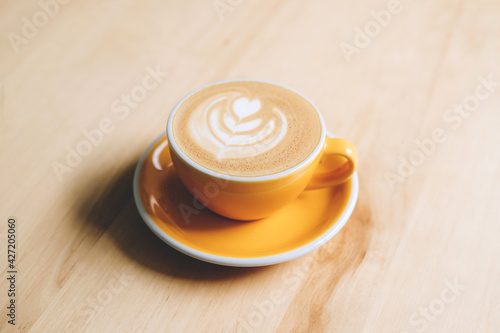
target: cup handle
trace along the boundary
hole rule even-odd
[[[329,187],[339,184],[349,179],[357,168],[357,153],[353,144],[346,140],[338,138],[332,138],[327,136],[325,142],[322,159],[316,169],[311,180],[305,190],[310,190],[315,189]]]

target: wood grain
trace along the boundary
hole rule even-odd
[[[0,289],[2,311],[0,332],[493,332],[500,332],[500,150],[499,31],[500,5],[495,1],[339,1],[157,1],[71,1],[62,5],[48,0],[53,16],[44,15],[39,1],[3,1],[0,5],[0,135],[1,270]],[[132,198],[131,186],[134,167],[144,150],[163,131],[170,110],[182,96],[211,81],[248,77],[278,82],[305,93],[322,111],[329,130],[356,143],[360,158],[360,196],[356,209],[344,229],[322,248],[290,262],[262,268],[231,268],[207,264],[185,256],[165,245],[142,223]],[[18,222],[16,326],[7,323],[7,219],[13,215]],[[162,72],[156,87],[138,104],[118,111],[116,103],[136,88],[150,71]],[[63,172],[54,171],[55,165],[67,165],[68,151],[78,148],[98,128],[103,137],[88,148],[89,153]],[[394,7],[388,23],[377,27],[375,17]],[[355,34],[366,27],[373,29],[363,44]],[[341,45],[355,46],[357,51],[345,57]],[[23,26],[39,19],[36,33]],[[460,112],[455,107],[466,104]]]

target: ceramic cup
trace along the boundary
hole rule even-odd
[[[181,180],[187,188],[200,203],[216,213],[228,218],[238,220],[251,220],[260,219],[271,215],[298,197],[303,191],[334,186],[349,179],[356,169],[357,163],[357,154],[354,145],[346,140],[327,136],[323,117],[317,108],[306,97],[291,89],[271,82],[247,79],[217,82],[203,87],[191,93],[182,99],[174,108],[169,117],[167,125],[167,134],[172,161],[176,171]],[[319,143],[308,157],[300,163],[290,168],[277,173],[261,176],[234,176],[213,171],[198,164],[183,153],[182,149],[174,139],[172,122],[182,104],[194,94],[213,85],[238,81],[247,81],[262,82],[276,85],[289,90],[304,99],[313,106],[319,117],[321,125],[321,131]]]

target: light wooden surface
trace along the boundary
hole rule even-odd
[[[37,0],[1,2],[0,7],[0,112],[0,206],[1,309],[0,331],[63,332],[489,332],[500,332],[500,86],[476,88],[484,80],[500,81],[499,57],[500,5],[497,1],[374,1],[215,1],[136,1],[70,1],[45,21]],[[214,80],[248,77],[278,82],[303,92],[321,109],[330,131],[355,143],[359,152],[360,197],[353,215],[343,230],[326,245],[304,257],[276,266],[249,269],[221,267],[193,260],[168,247],[148,230],[136,211],[131,189],[133,168],[146,147],[163,131],[171,107],[188,92]],[[7,217],[17,218],[17,326],[7,324]],[[119,105],[122,94],[139,93],[144,79],[154,69],[167,73],[135,108]],[[385,27],[376,26],[372,13],[389,7],[395,12]],[[108,131],[94,144],[85,147],[85,134],[101,126]],[[67,151],[79,147],[91,152],[67,167]],[[466,102],[471,112],[456,113],[447,109]],[[37,32],[24,27],[35,16],[41,26]],[[354,39],[357,30],[367,27],[372,37]],[[342,50],[348,44],[358,49],[346,58]],[[416,139],[427,144],[419,153]],[[416,166],[403,165],[410,158]]]

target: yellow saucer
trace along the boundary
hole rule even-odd
[[[137,166],[134,178],[134,196],[139,212],[150,229],[169,245],[186,254],[201,260],[223,265],[238,266],[259,266],[273,264],[290,260],[305,254],[317,248],[333,237],[344,225],[353,211],[358,195],[358,178],[356,172],[349,181],[332,188],[305,191],[298,198],[271,217],[260,220],[243,222],[225,218],[210,211],[196,202],[177,176],[171,161],[166,135],[162,135],[146,151]]]

